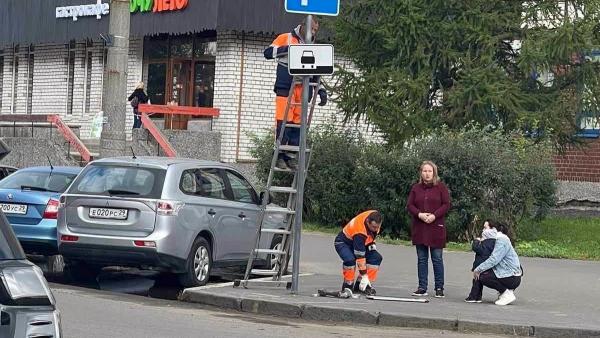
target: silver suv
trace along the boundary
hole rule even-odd
[[[88,164],[66,192],[61,196],[58,217],[59,252],[65,257],[66,269],[72,273],[83,267],[88,273],[110,265],[156,268],[178,274],[181,284],[187,287],[205,285],[214,267],[244,266],[254,245],[260,206],[260,201],[255,189],[242,174],[232,167],[218,162],[158,157],[119,157],[97,160]],[[284,215],[268,215],[268,227],[283,228]],[[265,236],[260,247],[278,248],[280,238]],[[259,266],[270,268],[272,257],[259,257]]]

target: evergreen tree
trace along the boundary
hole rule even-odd
[[[566,1],[546,0],[524,2],[491,0],[349,0],[343,2],[340,16],[334,21],[336,54],[349,57],[353,63],[353,68],[340,67],[334,89],[336,101],[348,119],[365,118],[380,129],[391,143],[399,143],[445,125],[457,129],[472,121],[486,125],[493,124],[506,131],[519,130],[541,138],[550,138],[558,148],[575,140],[580,116],[590,114],[595,117],[599,109],[600,88],[599,77],[600,63],[593,61],[592,52],[600,48],[600,0],[586,0]]]

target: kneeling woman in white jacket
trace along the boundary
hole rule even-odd
[[[523,272],[518,256],[513,247],[510,238],[506,235],[508,232],[508,226],[494,222],[489,222],[489,226],[496,229],[498,232],[496,239],[494,250],[488,259],[481,263],[473,272],[474,278],[479,280],[485,286],[497,290],[500,295],[495,304],[501,306],[510,304],[516,300],[514,290],[520,285]]]

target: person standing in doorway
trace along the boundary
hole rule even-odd
[[[138,110],[139,104],[144,104],[148,102],[148,97],[144,90],[144,82],[139,82],[136,87],[132,94],[130,95],[128,99],[133,109],[134,116],[134,120],[133,129],[140,128],[142,123],[141,120],[141,116]]]
[[[443,249],[446,245],[446,232],[445,217],[451,205],[448,189],[439,179],[437,166],[432,161],[425,161],[421,163],[419,181],[412,186],[406,207],[412,218],[411,234],[412,242],[416,247],[418,261],[417,265],[418,271],[418,287],[413,296],[427,296],[428,280],[428,262],[430,253],[433,267],[435,283],[435,297],[444,297],[444,276]]]

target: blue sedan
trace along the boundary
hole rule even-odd
[[[0,206],[14,230],[23,248],[27,254],[43,255],[48,257],[49,270],[62,269],[57,265],[63,262],[55,262],[57,252],[57,217],[60,195],[65,191],[80,172],[82,168],[78,167],[55,167],[46,166],[21,169],[0,181]]]

